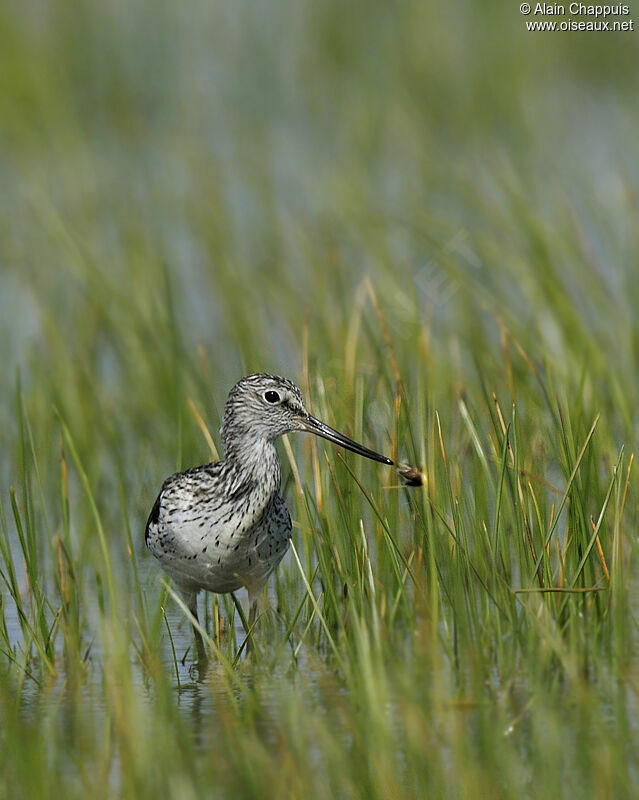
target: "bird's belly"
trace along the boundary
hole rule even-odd
[[[244,586],[253,591],[259,590],[287,551],[290,539],[290,521],[277,514],[271,515],[245,530],[240,530],[236,527],[217,525],[208,529],[182,521],[176,525],[167,526],[151,535],[148,544],[151,551],[159,560],[162,566],[181,589],[204,589],[218,593],[232,592]]]

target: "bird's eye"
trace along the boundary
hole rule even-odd
[[[264,393],[264,398],[268,403],[273,404],[280,402],[280,395],[275,391],[270,390]]]

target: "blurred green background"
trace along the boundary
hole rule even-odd
[[[617,412],[629,426],[636,406],[637,204],[637,38],[633,33],[578,35],[527,33],[518,7],[495,3],[320,3],[220,4],[34,2],[0,9],[1,264],[0,329],[5,384],[10,391],[18,366],[30,380],[29,363],[52,366],[48,376],[63,408],[73,414],[74,384],[83,379],[115,404],[101,421],[131,435],[150,421],[148,399],[124,375],[146,373],[157,363],[177,404],[179,359],[167,343],[169,329],[194,359],[199,344],[207,355],[218,404],[241,372],[258,368],[300,375],[302,330],[308,321],[310,364],[341,359],[344,333],[362,278],[369,275],[384,304],[391,332],[410,351],[425,328],[428,348],[458,366],[457,383],[466,383],[478,335],[496,346],[497,316],[521,335],[533,332],[559,363],[579,335],[577,353],[599,391],[613,396]],[[3,429],[8,436],[13,406],[3,404]],[[376,367],[360,352],[361,372]],[[116,420],[120,403],[132,412]]]
[[[631,33],[527,33],[518,3],[409,0],[388,3],[293,0],[259,3],[34,0],[0,4],[0,495],[2,510],[0,652],[0,796],[202,796],[215,784],[221,796],[458,797],[631,796],[638,776],[635,542],[638,486],[631,467],[638,426],[639,324],[639,38]],[[216,436],[229,386],[249,371],[270,371],[296,379],[325,419],[384,452],[429,468],[430,487],[408,496],[371,465],[356,465],[374,500],[367,503],[335,454],[336,481],[308,442],[291,441],[308,501],[302,499],[285,464],[286,494],[302,533],[323,532],[297,539],[303,562],[326,590],[331,554],[341,553],[335,571],[361,609],[361,627],[341,621],[338,595],[320,607],[337,642],[340,670],[325,656],[324,628],[305,603],[305,587],[290,556],[275,589],[283,621],[273,638],[315,636],[289,692],[289,665],[236,680],[232,670],[180,693],[189,630],[176,631],[175,663],[162,621],[158,571],[144,552],[141,530],[163,477],[210,457],[196,417]],[[527,587],[535,572],[511,537],[539,520],[537,547],[547,583],[604,589],[591,604],[576,595],[525,614],[504,588]],[[498,515],[508,452],[535,485],[551,486],[539,502],[512,484],[511,511]],[[379,599],[365,580],[351,584],[360,518],[366,528]],[[417,588],[404,591],[383,548],[382,520],[403,549]],[[467,533],[468,561],[462,569],[445,527]],[[503,602],[500,612],[487,611],[485,585]],[[379,650],[362,655],[370,631],[379,633]],[[567,520],[552,524],[565,490]],[[512,423],[512,450],[503,449],[506,426]]]

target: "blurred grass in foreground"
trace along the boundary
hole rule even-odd
[[[0,797],[202,796],[241,797],[632,797],[639,777],[636,606],[638,295],[636,275],[639,257],[636,35],[526,35],[519,12],[495,4],[363,3],[189,4],[58,2],[0,7],[0,344],[4,386],[0,414]],[[394,473],[298,435],[282,450],[286,493],[296,524],[295,547],[271,582],[271,608],[259,621],[260,657],[232,666],[241,638],[228,598],[207,598],[206,621],[219,661],[202,685],[189,675],[190,635],[143,546],[143,524],[160,482],[170,471],[210,459],[205,431],[216,437],[226,392],[243,373],[270,370],[299,380],[316,414],[376,448],[424,468],[425,488],[403,488]]]

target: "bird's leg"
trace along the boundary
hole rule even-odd
[[[249,615],[248,619],[249,627],[252,628],[255,623],[258,615],[259,605],[259,594],[249,591],[248,597],[249,599]]]
[[[208,661],[204,644],[198,625],[199,625],[197,606],[197,592],[183,590],[182,595],[188,609],[193,618],[192,625],[195,641],[197,661],[199,668],[203,667],[206,668]]]
[[[259,608],[259,603],[260,593],[252,591],[249,588],[248,593],[249,606],[248,627],[248,636],[247,651],[250,652],[255,648],[255,643],[253,637],[253,630],[258,616]]]
[[[243,645],[246,649],[247,654],[254,650],[254,644],[252,632],[252,612],[253,604],[251,600],[252,596],[249,592],[250,607],[249,618],[248,621],[241,604],[235,593],[230,593],[239,615],[246,634],[245,642]]]

